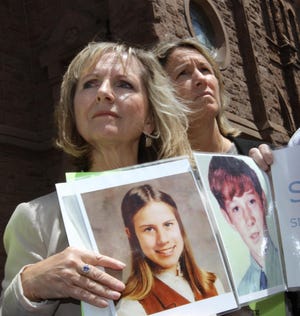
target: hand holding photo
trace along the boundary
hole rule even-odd
[[[71,243],[81,239],[88,240],[87,246],[98,252],[126,263],[126,267],[123,271],[105,270],[127,284],[119,301],[111,305],[113,316],[117,310],[118,316],[163,314],[165,316],[182,315],[208,315],[238,308],[217,241],[205,208],[205,203],[202,198],[190,165],[186,157],[175,161],[166,161],[162,163],[145,165],[139,168],[134,168],[80,180],[73,181],[68,184],[76,194],[82,220],[76,231],[68,229],[68,222],[80,217],[78,213],[69,212],[63,207],[67,233],[72,235],[69,239]],[[84,316],[92,316],[88,305],[83,304]]]

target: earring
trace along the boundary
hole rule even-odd
[[[149,136],[145,134],[145,147],[146,147],[148,148],[152,146],[152,140]]]
[[[158,139],[160,137],[160,133],[158,131],[158,133],[151,135],[153,134],[149,134],[145,132],[143,132],[143,133],[145,137],[145,147],[151,147],[152,145],[152,139]]]

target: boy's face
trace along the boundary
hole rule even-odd
[[[225,202],[225,210],[222,210],[223,214],[228,222],[236,229],[248,247],[252,255],[256,261],[261,261],[258,259],[264,256],[264,232],[266,228],[265,217],[265,195],[261,198],[254,188],[248,188],[250,189],[239,196],[235,195],[232,199],[227,199]]]

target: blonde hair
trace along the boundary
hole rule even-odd
[[[152,52],[141,49],[128,46],[125,44],[109,42],[91,42],[72,60],[63,78],[60,99],[55,112],[58,129],[58,134],[56,142],[57,146],[75,158],[75,162],[81,169],[86,170],[90,167],[91,161],[91,146],[81,137],[76,128],[73,102],[77,84],[80,77],[83,73],[95,65],[101,58],[104,54],[113,54],[121,60],[124,53],[131,58],[135,58],[140,66],[142,75],[141,79],[146,91],[149,102],[149,109],[155,127],[153,132],[156,137],[152,139],[152,144],[149,148],[145,146],[145,134],[141,135],[139,146],[139,154],[138,163],[153,161],[159,159],[185,155],[191,156],[191,150],[188,142],[186,133],[188,124],[184,106],[180,103],[176,97],[172,86],[164,71],[160,65]]]
[[[169,42],[162,42],[157,45],[154,49],[154,53],[161,64],[164,68],[167,64],[170,56],[177,48],[184,48],[197,50],[209,63],[213,67],[214,74],[218,81],[219,85],[220,102],[221,102],[219,111],[216,118],[219,129],[222,135],[226,137],[231,136],[235,137],[239,135],[240,131],[236,128],[232,127],[225,115],[225,109],[227,105],[222,75],[218,65],[212,56],[212,55],[205,47],[201,45],[199,41],[194,38],[189,38],[187,39],[181,39]]]

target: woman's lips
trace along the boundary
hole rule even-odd
[[[107,116],[116,117],[114,118],[119,118],[119,117],[115,112],[109,111],[100,111],[96,113],[93,116],[93,118]]]
[[[176,246],[171,246],[173,247],[164,248],[166,249],[156,250],[156,251],[158,254],[167,256],[173,254],[174,250],[175,250]]]
[[[203,92],[196,95],[195,99],[200,98],[207,96],[213,97],[213,94],[211,92],[207,91],[208,92]]]

